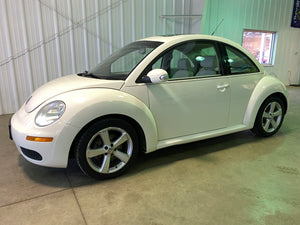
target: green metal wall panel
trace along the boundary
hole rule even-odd
[[[290,27],[294,0],[238,0],[206,0],[203,11],[203,17],[201,27],[201,34],[211,34],[222,20],[223,21],[218,28],[215,33],[216,36],[221,36],[232,40],[238,43],[242,44],[242,34],[244,29],[250,29],[272,31],[276,31],[278,35],[275,56],[275,61],[273,66],[264,67],[270,74],[277,77],[286,84],[300,84],[300,40],[300,29]]]

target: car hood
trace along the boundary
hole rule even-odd
[[[92,78],[84,77],[73,74],[75,75],[70,75],[59,78],[51,81],[42,86],[35,91],[28,99],[25,104],[25,110],[27,113],[31,112],[44,102],[51,98],[60,94],[75,90],[81,89],[92,88],[99,88],[120,89],[125,82],[122,80],[107,80]]]

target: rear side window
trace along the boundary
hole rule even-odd
[[[227,56],[225,60],[226,65],[228,68],[230,74],[235,74],[254,73],[259,72],[259,70],[249,57],[237,49],[227,45],[225,45],[225,48]]]

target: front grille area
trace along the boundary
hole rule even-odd
[[[31,150],[21,147],[20,147],[23,154],[32,159],[40,161],[42,160],[42,157],[38,152]]]

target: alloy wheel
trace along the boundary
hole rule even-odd
[[[124,130],[120,128],[116,127],[108,127],[97,132],[90,140],[87,146],[86,153],[86,159],[90,167],[96,172],[104,174],[108,174],[116,172],[123,168],[127,163],[132,155],[133,149],[133,143],[131,138],[129,134]]]
[[[283,112],[281,105],[277,102],[270,102],[265,108],[262,115],[262,127],[265,132],[270,133],[277,129],[278,127],[281,123]]]

